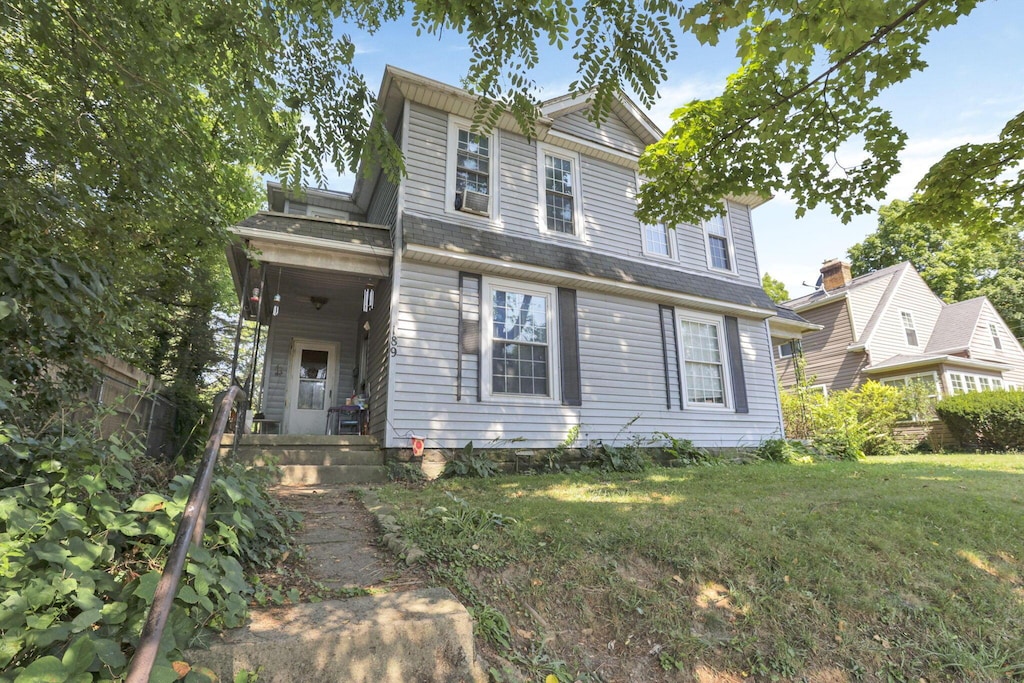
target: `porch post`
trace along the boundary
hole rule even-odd
[[[245,298],[248,291],[250,267],[247,254],[248,242],[246,242],[245,274],[243,278],[243,285],[239,300],[240,309],[236,329],[231,370],[231,385],[237,385],[238,381],[237,374],[242,327],[244,323],[245,309]]]

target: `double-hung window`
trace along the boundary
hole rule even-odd
[[[1001,338],[1000,337],[997,326],[993,323],[989,323],[989,329],[995,350],[1001,350],[1002,348]]]
[[[644,252],[650,255],[665,257],[672,257],[668,227],[663,223],[659,223],[654,225],[642,224],[644,244]]]
[[[471,124],[467,121],[451,118],[449,124],[448,166],[447,171],[448,187],[446,211],[456,211],[476,216],[489,217],[495,214],[496,187],[494,182],[496,167],[494,136],[473,132]]]
[[[716,270],[735,271],[732,251],[730,223],[727,210],[720,214],[715,216],[703,222],[706,235],[708,263],[711,268]]]
[[[901,311],[901,318],[905,332],[907,344],[915,347],[919,345],[918,338],[912,315],[910,311]]]
[[[485,380],[489,395],[495,396],[555,397],[555,353],[553,337],[554,289],[511,282],[494,280],[487,282],[484,315],[486,334],[487,367]]]
[[[686,403],[693,406],[714,407],[727,407],[727,375],[726,371],[723,328],[721,319],[697,317],[680,319],[681,340],[681,351],[683,359]]]
[[[541,147],[540,153],[542,190],[541,197],[546,229],[551,232],[577,236],[581,234],[579,203],[580,199],[579,176],[579,157],[570,152]]]

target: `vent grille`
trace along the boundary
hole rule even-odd
[[[464,190],[456,194],[456,209],[468,213],[485,216],[489,215],[489,195],[469,190]]]

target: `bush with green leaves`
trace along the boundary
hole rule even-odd
[[[440,476],[444,478],[463,476],[486,478],[496,475],[497,471],[495,463],[487,456],[486,452],[477,452],[471,440],[461,450],[456,452],[447,460]]]
[[[653,435],[653,439],[665,441],[662,450],[670,459],[669,466],[687,466],[700,465],[707,466],[721,463],[721,458],[706,449],[696,447],[691,439],[681,439],[665,432],[658,432]]]
[[[138,450],[114,437],[101,441],[87,425],[69,424],[31,435],[8,421],[0,424],[0,633],[0,679],[18,681],[52,680],[83,681],[115,679],[123,675],[134,648],[187,499],[193,477],[179,474],[170,481],[167,493],[145,492],[147,465]],[[288,522],[264,491],[266,474],[233,465],[220,468],[213,485],[203,546],[191,549],[151,681],[177,680],[170,663],[208,630],[241,626],[247,615],[247,596],[250,592],[243,565],[268,565],[287,544]]]
[[[1006,451],[1011,450],[1024,450],[1024,392],[1016,390],[995,390],[955,395],[944,398],[936,405],[936,411],[962,447],[984,450]]]

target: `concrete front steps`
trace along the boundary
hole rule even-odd
[[[225,435],[222,445],[222,456],[234,450],[234,459],[257,466],[277,465],[281,472],[281,486],[303,486],[380,483],[387,480],[382,453],[373,437],[356,435],[321,436],[317,435],[240,435],[235,447],[235,435]]]
[[[213,671],[220,681],[232,681],[240,671],[258,672],[259,683],[338,683],[403,683],[426,682],[451,683],[482,683],[488,679],[475,655],[472,620],[466,608],[445,588],[428,589],[305,604],[254,611],[250,625],[224,633],[205,650],[190,650],[184,656],[192,665]]]

